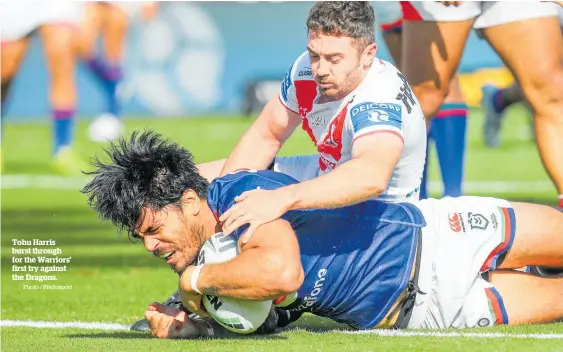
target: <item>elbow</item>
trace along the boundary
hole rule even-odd
[[[369,199],[377,196],[385,191],[388,185],[388,180],[380,180],[376,178],[374,178],[372,182],[369,183],[371,184],[366,185],[366,189],[365,193],[367,197],[365,198]]]
[[[285,295],[293,293],[299,290],[303,283],[304,279],[304,272],[302,267],[299,262],[299,265],[294,265],[294,268],[287,269],[281,273],[278,290],[281,295]]]
[[[271,266],[271,271],[269,275],[268,274],[270,286],[269,290],[273,297],[290,294],[295,292],[302,286],[304,279],[304,272],[299,257],[295,260],[277,260],[272,257]]]

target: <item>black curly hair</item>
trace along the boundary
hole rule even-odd
[[[120,233],[127,231],[131,240],[136,237],[135,232],[142,221],[143,208],[147,208],[155,210],[160,210],[170,205],[180,208],[183,194],[186,189],[191,189],[197,193],[199,197],[206,198],[209,184],[205,178],[200,175],[193,160],[193,155],[186,149],[151,130],[140,131],[134,132],[129,139],[121,138],[116,142],[112,143],[104,150],[111,161],[105,162],[96,157],[91,161],[97,170],[85,173],[95,177],[80,191],[85,194],[89,194],[88,203],[99,215],[102,219],[111,221],[118,229]]]

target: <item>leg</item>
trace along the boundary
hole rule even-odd
[[[383,37],[388,49],[391,56],[396,66],[400,68],[400,65],[402,61],[402,31],[384,31]]]
[[[472,27],[473,19],[455,22],[437,22],[405,20],[403,34],[403,56],[401,66],[419,101],[428,122],[437,113],[449,91],[449,85],[458,67],[466,40]]]
[[[75,38],[75,33],[74,29],[67,26],[52,24],[54,25],[45,25],[40,28],[40,33],[43,39],[47,65],[50,77],[49,98],[53,113],[54,123],[54,153],[57,154],[61,149],[71,147],[73,139],[73,121],[76,102],[75,71],[75,65],[76,53],[73,45]]]
[[[542,161],[549,175],[555,184],[559,194],[563,196],[563,141],[560,137],[563,133],[563,59],[563,40],[561,35],[558,21],[556,17],[546,17],[513,22],[484,29],[485,36],[514,74],[533,110],[538,147]],[[526,48],[527,55],[521,55],[522,47]],[[517,46],[510,43],[519,42]]]
[[[29,40],[27,36],[18,40],[9,42],[2,43],[1,60],[2,65],[0,66],[1,70],[1,104],[4,109],[4,101],[8,95],[12,80],[19,68],[29,45]]]
[[[108,112],[115,116],[119,116],[119,106],[116,91],[118,85],[123,78],[121,64],[123,57],[123,49],[128,27],[128,16],[119,7],[107,4],[106,7],[106,25],[103,29],[103,41],[108,65],[106,81],[106,86],[108,98]]]
[[[563,278],[557,279],[552,279],[542,278],[516,271],[508,270],[490,272],[490,281],[500,294],[506,310],[509,325],[529,324],[550,322],[563,317],[563,302],[561,298],[563,295]]]
[[[539,265],[553,267],[563,267],[563,213],[560,212],[548,206],[527,203],[511,202],[516,220],[514,240],[511,246],[499,268],[504,269],[515,269],[524,267],[530,265]]]
[[[462,187],[466,138],[467,114],[467,106],[464,101],[457,76],[450,82],[450,92],[437,115],[432,121],[432,136],[435,142],[444,188],[444,196],[458,197],[462,195]]]

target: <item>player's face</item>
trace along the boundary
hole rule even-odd
[[[319,88],[319,92],[331,100],[338,100],[343,98],[356,88],[363,78],[368,70],[375,55],[376,44],[371,44],[364,49],[360,50],[358,41],[350,37],[325,35],[311,30],[308,35],[308,49],[313,76]]]
[[[143,220],[137,234],[142,240],[146,250],[165,261],[175,272],[179,274],[183,272],[187,267],[193,263],[203,242],[204,231],[202,226],[195,221],[195,218],[187,215],[188,210],[184,206],[180,209],[172,206],[168,206],[163,209],[158,211],[147,209],[144,212]]]

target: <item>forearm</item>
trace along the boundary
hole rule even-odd
[[[298,209],[331,208],[345,206],[367,200],[377,196],[385,190],[388,182],[388,176],[386,172],[373,167],[372,165],[366,165],[366,161],[353,159],[340,165],[332,171],[326,174],[311,180],[287,186],[280,189],[290,200],[290,206],[288,210]]]
[[[277,298],[288,293],[283,285],[288,279],[284,278],[286,269],[282,262],[278,260],[270,260],[262,253],[260,249],[251,249],[225,263],[213,264],[207,264],[201,269],[199,277],[197,280],[197,288],[204,294],[216,296],[225,296],[244,299],[255,300],[269,300]],[[182,289],[191,290],[191,277],[186,277],[182,276]]]
[[[281,143],[274,138],[267,137],[263,135],[252,125],[251,128],[246,132],[230,154],[226,161],[220,176],[233,172],[239,169],[251,169],[262,170],[267,168],[273,160],[281,147]]]

